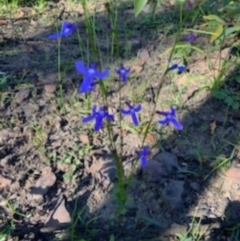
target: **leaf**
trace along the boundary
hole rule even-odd
[[[226,15],[227,17],[231,16],[230,17],[234,16],[232,15],[236,15],[240,14],[240,9],[236,9],[229,11]]]
[[[237,26],[227,28],[225,31],[225,34],[226,36],[238,31],[240,31],[240,25],[235,25]]]
[[[110,239],[109,241],[115,241],[114,235],[112,235],[111,234]]]
[[[155,141],[155,139],[153,135],[148,133],[146,136],[146,140],[152,143],[156,142]]]
[[[222,35],[223,31],[223,25],[218,25],[214,30],[211,37],[210,38],[210,43],[212,43],[218,38]]]
[[[149,1],[147,0],[134,0],[134,13],[135,17],[137,17],[143,9],[147,3]]]
[[[210,132],[212,136],[215,132],[216,128],[216,121],[213,121],[210,125]]]
[[[225,24],[225,21],[216,15],[206,15],[202,17],[204,18],[202,19],[209,21],[214,21],[214,20],[218,22],[219,23]]]

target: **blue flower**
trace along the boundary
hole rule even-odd
[[[178,74],[180,74],[184,72],[185,72],[186,68],[186,66],[182,64],[179,64],[177,70],[178,68]]]
[[[178,68],[178,64],[173,64],[167,69],[169,70],[173,70]]]
[[[170,123],[177,129],[180,130],[184,129],[183,128],[182,124],[176,119],[176,111],[172,106],[171,109],[169,112],[165,112],[157,111],[157,113],[164,116],[166,118],[163,120],[158,121],[158,123],[162,125],[166,125]]]
[[[182,38],[182,41],[189,42],[189,43],[193,42],[197,39],[197,35],[193,33],[190,34]]]
[[[141,108],[141,104],[140,104],[136,107],[133,106],[128,103],[126,103],[129,108],[129,110],[125,110],[121,109],[120,112],[124,115],[131,115],[132,119],[134,125],[137,126],[139,125],[139,121],[138,118],[137,113],[141,111],[142,107]]]
[[[76,68],[78,72],[84,75],[83,81],[80,85],[78,91],[78,93],[86,93],[90,91],[91,91],[91,87],[93,82],[93,79],[103,79],[108,77],[109,75],[109,71],[110,70],[106,69],[102,72],[98,71],[97,68],[97,64],[93,63],[88,67],[84,66],[83,62],[81,61],[77,61],[75,65]]]
[[[145,146],[138,152],[137,153],[140,159],[140,164],[143,169],[147,164],[148,159],[149,151],[148,147]]]
[[[62,24],[60,33],[55,33],[48,36],[48,39],[52,40],[53,39],[57,39],[63,37],[67,37],[71,35],[78,27],[77,24],[69,23],[71,22],[64,21]]]
[[[119,76],[122,81],[125,82],[127,81],[127,77],[130,72],[130,68],[125,68],[123,64],[121,64],[119,69],[116,70],[116,72]]]
[[[178,70],[178,74],[179,74],[183,73],[186,69],[186,66],[182,64],[173,64],[168,68],[169,72],[171,70],[173,70],[177,69]]]
[[[114,116],[110,114],[109,115],[105,107],[100,107],[98,112],[97,110],[97,106],[95,104],[92,109],[92,114],[82,119],[82,122],[85,123],[89,122],[93,120],[95,120],[94,131],[99,131],[101,128],[103,123],[103,119],[106,118],[110,120],[114,120]]]

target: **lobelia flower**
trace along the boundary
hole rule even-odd
[[[78,93],[86,93],[90,91],[91,91],[91,87],[94,79],[103,79],[108,77],[109,75],[109,70],[107,69],[101,72],[97,70],[97,64],[93,63],[89,65],[89,67],[84,66],[83,62],[81,61],[77,61],[75,64],[75,66],[78,72],[84,75],[83,81],[80,85],[78,89]]]
[[[148,147],[145,146],[138,152],[137,153],[140,159],[140,164],[142,168],[146,167],[149,153],[149,151]]]
[[[87,92],[90,92],[94,90],[96,86],[97,82],[92,82],[90,86],[89,87]],[[81,85],[79,85],[78,90],[79,95],[80,94],[84,92],[81,91]]]
[[[192,2],[191,1],[187,1],[186,4],[186,8],[189,9],[193,8],[194,6]]]
[[[108,30],[112,30],[112,26],[111,22],[108,22],[106,25],[106,29]]]
[[[141,104],[140,104],[136,107],[133,106],[128,103],[126,103],[129,108],[129,110],[125,110],[121,109],[120,112],[124,115],[131,115],[132,119],[134,125],[137,126],[139,125],[139,122],[137,113],[141,111],[142,107],[141,108]]]
[[[119,76],[121,80],[125,83],[127,81],[127,77],[130,72],[130,68],[125,68],[123,64],[121,64],[119,69],[116,70],[116,72]]]
[[[183,73],[186,69],[186,66],[182,64],[172,64],[168,69],[169,71],[177,69],[178,70],[178,74],[179,74]]]
[[[186,68],[186,66],[182,64],[179,64],[177,70],[178,68],[178,74],[180,74],[184,72],[185,72]]]
[[[189,43],[193,42],[197,39],[197,35],[193,33],[190,34],[182,38],[182,41],[189,42]]]
[[[84,123],[91,122],[89,121],[95,120],[94,131],[99,131],[101,129],[103,122],[104,118],[106,118],[110,120],[114,120],[114,116],[110,114],[108,114],[106,107],[100,107],[98,112],[97,110],[97,106],[95,104],[92,109],[92,114],[88,116],[83,118],[82,121]]]
[[[176,119],[176,112],[175,108],[171,107],[170,111],[168,112],[157,111],[156,113],[157,113],[164,116],[166,118],[163,120],[158,121],[159,124],[164,125],[168,125],[169,123],[173,125],[176,129],[181,130],[183,129],[183,127],[181,123]]]
[[[71,35],[78,27],[77,24],[69,23],[71,22],[64,21],[62,24],[60,33],[55,33],[48,36],[48,39],[52,40],[53,39],[57,39],[63,37],[67,37]]]

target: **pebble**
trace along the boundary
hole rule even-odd
[[[190,185],[190,187],[194,190],[198,192],[200,191],[200,187],[199,183],[195,182],[191,182]]]

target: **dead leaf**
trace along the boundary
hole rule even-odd
[[[210,132],[212,136],[215,132],[216,128],[216,121],[213,121],[210,125]]]
[[[123,129],[118,129],[118,133],[122,136],[126,136],[127,135],[127,131]]]
[[[0,189],[2,189],[8,186],[10,186],[12,181],[11,180],[6,178],[1,175],[0,176]]]
[[[140,73],[143,69],[143,66],[136,65],[132,67],[131,70],[136,73]]]
[[[56,85],[52,84],[46,84],[45,86],[44,84],[44,89],[47,94],[53,94],[54,93],[56,89]]]
[[[155,141],[155,139],[153,135],[151,134],[147,134],[146,139],[148,141],[152,143],[156,142]]]
[[[84,134],[80,134],[79,137],[80,141],[84,144],[89,144],[89,140],[88,135]]]
[[[22,9],[18,9],[16,15],[17,18],[21,18],[24,17],[25,14]]]

